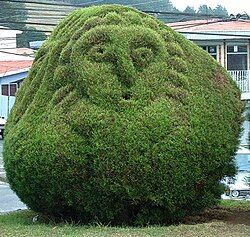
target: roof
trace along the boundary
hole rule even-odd
[[[194,32],[205,32],[203,31],[210,32],[217,31],[226,32],[228,31],[233,32],[231,31],[238,32],[242,32],[249,31],[250,33],[250,20],[229,20],[213,19],[209,19],[207,20],[196,20],[181,22],[170,23],[167,25],[178,31],[181,30],[183,31],[186,30]]]
[[[29,48],[15,48],[13,49],[2,49],[1,51],[12,53],[23,55],[27,56],[34,55],[34,50]]]
[[[2,35],[4,32],[5,32],[9,34],[20,34],[23,32],[19,30],[14,30],[7,27],[3,26],[0,25],[0,31]]]
[[[204,41],[211,40],[241,40],[245,41],[250,39],[250,20],[244,20],[240,19],[236,20],[209,19],[207,20],[194,20],[190,21],[182,22],[169,23],[168,26],[177,31],[182,33],[187,38],[191,40],[206,40]]]
[[[0,76],[10,75],[11,74],[15,72],[20,72],[25,70],[23,69],[27,69],[27,70],[31,67],[33,60],[23,60],[21,61],[0,61]]]
[[[17,48],[13,49],[4,49],[0,50],[0,77],[11,75],[22,72],[28,71],[31,66],[34,59],[33,54],[34,56],[34,52],[32,49],[26,48]]]
[[[29,61],[34,59],[34,50],[27,48],[15,48],[13,49],[1,49],[0,52],[0,62],[3,61],[20,61],[27,60]]]
[[[42,45],[44,43],[44,39],[43,41],[33,41],[29,42],[30,47],[33,49],[39,49]]]

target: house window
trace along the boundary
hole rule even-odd
[[[5,84],[1,86],[1,95],[6,96],[10,95],[9,94],[9,88],[8,84]]]
[[[1,87],[1,95],[6,96],[15,96],[17,89],[17,84],[13,84],[15,83],[11,84],[3,84]]]
[[[209,46],[202,46],[202,48],[210,54],[213,58],[217,60],[217,46],[216,45],[213,45]]]
[[[17,84],[10,84],[10,96],[15,96],[17,89]]]
[[[235,45],[233,46],[229,45],[231,46],[227,46],[227,70],[247,70],[247,46],[245,45]]]

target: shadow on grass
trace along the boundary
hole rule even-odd
[[[184,220],[178,224],[193,225],[207,223],[217,221],[221,221],[230,224],[235,225],[242,224],[250,226],[250,201],[222,201],[220,205],[213,208],[209,208],[198,214],[193,216],[189,216],[183,219]],[[73,220],[65,220],[62,218],[53,218],[43,215],[37,213],[29,210],[23,210],[14,212],[13,212],[0,216],[0,222],[15,224],[23,224],[27,225],[34,224],[42,224],[54,226],[55,225],[59,226],[64,225],[76,226],[103,227],[108,227],[110,224],[104,224],[97,221],[88,224],[84,223],[76,222]],[[125,226],[119,226],[122,227],[127,227]]]

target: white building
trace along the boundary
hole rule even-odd
[[[0,26],[0,49],[9,49],[16,48],[16,38],[17,34],[21,34],[22,32],[23,31],[16,30],[12,30],[6,27]]]
[[[0,53],[0,117],[7,118],[10,111],[15,101],[15,94],[17,90],[21,85],[22,82],[27,75],[30,68],[32,64],[34,58],[33,56],[34,52],[30,49],[20,48],[15,48],[13,49],[2,49]]]
[[[34,52],[32,49],[22,48],[16,48],[16,36],[22,33],[22,31],[16,30],[12,30],[6,27],[0,26],[0,117],[7,118],[10,111],[15,101],[15,94],[17,90],[20,86],[24,78],[26,77],[34,59]]]
[[[241,98],[246,104],[246,108],[245,115],[246,119],[243,124],[244,130],[241,139],[241,146],[249,147],[249,139],[250,125],[248,115],[250,115],[250,19],[235,19],[237,18],[225,20],[219,19],[201,20],[197,20],[182,22],[178,22],[167,24],[173,29],[183,34],[187,38],[195,43],[205,50],[224,67],[226,68],[228,72],[236,82],[241,91]]]
[[[204,49],[224,67],[226,68],[238,85],[242,93],[242,100],[250,100],[250,20],[236,19],[227,20],[217,19],[212,19],[210,20],[198,20],[172,23],[167,24],[173,29],[183,34],[187,38],[195,43]]]

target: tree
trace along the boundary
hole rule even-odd
[[[13,2],[1,1],[0,4],[1,4],[0,9],[0,25],[8,27],[12,29],[19,29],[25,26],[25,24],[24,22],[27,18],[27,11],[26,11],[24,3],[18,2]]]
[[[220,5],[217,5],[213,10],[213,14],[215,15],[224,16],[228,16],[228,12],[226,8]]]
[[[31,27],[27,26],[25,22],[27,19],[27,11],[25,8],[25,4],[21,2],[9,2],[1,1],[0,14],[0,25],[11,28],[12,29],[21,30],[22,32],[23,33],[17,35],[17,47],[29,47],[29,42],[32,41],[40,40],[44,40],[46,39],[46,35],[42,32],[37,32],[35,27]]]
[[[139,5],[137,1],[135,2],[134,0],[134,6],[139,9],[143,10],[147,10],[163,12],[178,12],[178,10],[173,6],[172,2],[168,0],[156,2],[153,1],[151,2],[147,0],[143,0],[142,2],[141,0]],[[143,3],[145,4],[142,4]]]
[[[212,15],[213,13],[213,9],[212,11],[211,7],[209,7],[206,5],[201,5],[198,10],[198,13],[201,14],[208,15]]]
[[[161,11],[171,11],[175,12],[179,11],[175,8],[170,0],[154,1],[143,0],[139,1],[135,0],[104,0],[99,3],[94,1],[93,0],[93,5],[100,4],[115,4],[126,5],[134,7],[142,10]],[[73,4],[83,4],[87,2],[83,0],[56,0],[54,1],[61,2],[67,2]],[[91,1],[90,4],[91,6]]]
[[[195,14],[196,12],[194,8],[194,7],[187,6],[185,10],[182,12],[187,13],[191,13]]]
[[[47,37],[45,33],[43,32],[36,31],[36,28],[34,27],[29,27],[25,26],[22,30],[23,31],[22,33],[17,35],[17,46],[18,48],[22,48],[24,47],[28,48],[30,47],[29,43],[32,41],[42,41],[46,39]]]
[[[175,13],[180,11],[175,7],[174,6],[170,0],[154,1],[143,0],[139,1],[135,0],[104,0],[100,2],[99,3],[94,1],[93,2],[92,4],[90,1],[89,5],[108,4],[118,4],[126,6],[131,6],[140,10],[145,11],[166,12],[171,12]],[[159,15],[155,14],[155,18],[156,17],[165,22],[171,22],[180,20],[184,17],[183,16],[179,16],[175,14],[171,15]],[[65,2],[73,4],[83,4],[87,1],[79,0],[67,0],[63,1]],[[58,2],[62,2],[62,0],[54,0]]]

